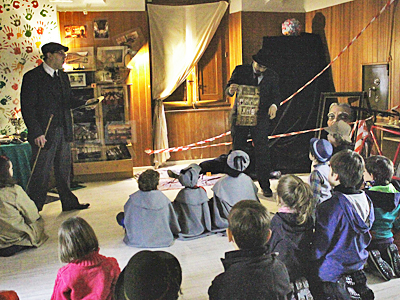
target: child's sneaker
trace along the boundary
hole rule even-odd
[[[390,260],[390,264],[394,272],[397,277],[400,277],[400,257],[398,249],[396,245],[391,243],[387,249],[387,252]]]
[[[368,261],[368,265],[371,270],[372,271],[378,273],[384,280],[388,281],[393,278],[394,278],[394,274],[393,270],[389,264],[381,258],[381,253],[377,250],[372,250],[370,251],[369,252]]]

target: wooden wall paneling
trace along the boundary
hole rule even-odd
[[[358,39],[332,66],[332,70],[336,91],[341,92],[360,91],[362,88],[362,64],[383,63],[387,61],[389,51],[388,47],[389,43],[391,23],[391,15],[393,7],[387,10],[373,23],[369,27]],[[380,10],[386,4],[386,0],[353,0],[355,1],[345,3],[324,9],[306,13],[306,32],[312,32],[312,22],[316,14],[321,13],[325,18],[325,36],[330,55],[332,59],[350,42],[355,35],[359,33]],[[396,11],[395,22],[395,26],[392,52],[393,62],[391,65],[391,89],[390,93],[391,97],[389,106],[393,106],[399,102],[399,89],[395,83],[399,81],[399,74],[400,67],[399,58],[399,45],[397,40],[400,35],[397,31],[400,26],[400,13]]]
[[[144,150],[153,148],[152,139],[152,113],[151,100],[150,81],[149,46],[147,42],[133,59],[130,65],[132,69],[130,73],[128,81],[131,94],[130,105],[130,115],[136,127],[136,141],[132,143],[136,157],[134,160],[134,166],[148,166],[152,164],[153,157],[145,153]]]
[[[230,108],[226,108],[224,109],[201,109],[191,110],[169,111],[166,112],[168,131],[169,146],[172,147],[182,146],[204,140],[231,130],[228,123]],[[223,153],[227,153],[231,147],[229,146],[221,146],[219,147],[214,147],[176,152],[171,154],[171,161],[177,160],[194,159],[203,159],[216,157]],[[214,142],[218,143],[227,141],[231,141],[230,135]]]
[[[242,13],[239,12],[229,15],[229,64],[228,79],[236,66],[242,64],[243,60],[242,55]]]

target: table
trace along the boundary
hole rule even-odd
[[[19,144],[4,144],[0,145],[0,155],[4,155],[9,158],[13,165],[14,177],[17,181],[20,186],[25,190],[30,176],[31,171],[30,162],[32,154],[30,144],[27,142]]]

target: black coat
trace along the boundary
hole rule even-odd
[[[313,222],[311,217],[304,225],[298,225],[296,221],[296,214],[278,212],[271,220],[271,228],[272,234],[268,244],[270,251],[280,253],[277,257],[280,260],[286,265],[290,277],[291,283],[303,276],[307,276],[307,266],[309,263],[311,251],[310,245],[311,246],[313,231]]]
[[[268,112],[269,108],[272,104],[276,104],[279,108],[279,102],[282,100],[280,96],[279,89],[279,78],[277,73],[271,69],[267,68],[261,81],[259,85],[260,89],[260,101],[258,113],[258,117],[268,117]],[[255,81],[253,73],[253,68],[251,64],[249,65],[240,65],[235,68],[227,85],[226,89],[228,89],[231,84],[247,85],[254,86]],[[234,110],[234,114],[236,114],[236,102],[235,100]]]
[[[62,125],[64,129],[64,135],[67,142],[73,142],[73,130],[72,123],[71,108],[77,107],[82,104],[74,99],[67,74],[60,70],[58,72],[61,84],[62,108],[59,107],[59,102],[55,100],[60,94],[60,90],[55,84],[54,78],[44,71],[43,64],[25,73],[23,78],[21,90],[21,109],[24,121],[28,129],[28,140],[32,145],[37,137],[44,134],[51,115],[59,115],[60,110],[64,121]],[[48,147],[51,143],[52,139],[58,120],[53,119],[46,136]]]
[[[269,254],[267,247],[257,248],[258,249],[233,251],[225,253],[225,259],[222,259],[225,271],[216,277],[213,281],[208,291],[209,299],[228,300],[253,300],[290,299],[292,289],[290,285],[289,278],[286,268],[282,262],[277,259],[274,254]]]

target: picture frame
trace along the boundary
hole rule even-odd
[[[95,20],[93,24],[94,34],[94,38],[97,39],[108,39],[109,37],[109,28],[108,21],[105,19],[101,19],[99,20]]]
[[[84,73],[68,73],[69,80],[70,82],[70,86],[73,87],[86,87],[86,74]]]
[[[97,50],[97,59],[102,65],[103,63],[103,67],[124,67],[125,61],[125,56],[127,52],[127,47],[125,46],[111,46],[109,47],[98,47]]]
[[[131,139],[130,124],[126,125],[127,115],[129,113],[127,107],[128,107],[126,94],[127,92],[125,86],[115,85],[107,86],[99,86],[99,96],[105,96],[101,104],[102,110],[102,114],[104,129],[105,144],[108,145],[121,143],[121,140]]]
[[[73,68],[78,70],[81,69],[94,69],[95,67],[95,62],[94,47],[82,47],[80,48],[71,48],[68,52],[65,63]]]
[[[86,38],[87,36],[87,26],[85,25],[65,25],[64,28],[65,38]]]

